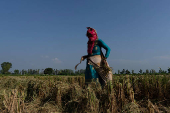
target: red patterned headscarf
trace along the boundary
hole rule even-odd
[[[97,38],[98,38],[96,30],[92,28],[88,27],[87,26],[88,31],[87,29],[87,34],[86,35],[89,39],[88,43],[86,44],[88,44],[88,48],[87,52],[90,54],[91,54],[94,46],[94,44]]]

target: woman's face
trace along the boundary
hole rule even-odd
[[[92,35],[91,34],[87,32],[86,35],[88,37],[92,37]]]
[[[88,32],[89,30],[92,31],[94,29],[90,28],[89,28],[86,34],[87,37],[92,37],[92,34]]]

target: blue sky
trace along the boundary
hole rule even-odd
[[[12,62],[11,72],[15,69],[44,69],[48,67],[51,67],[55,69],[74,69],[74,66],[80,61],[80,57],[87,54],[87,44],[88,38],[85,36],[86,32],[86,27],[90,26],[96,29],[99,37],[101,39],[111,48],[111,52],[109,58],[107,59],[109,64],[115,71],[125,69],[131,70],[134,69],[137,73],[140,69],[144,70],[149,69],[154,69],[158,71],[160,67],[166,71],[170,65],[170,22],[170,0],[95,0],[24,0],[1,0],[0,3],[0,63],[5,62]],[[86,61],[78,66],[78,69],[85,69]],[[103,51],[105,53],[104,48]]]

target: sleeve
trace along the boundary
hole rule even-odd
[[[103,47],[106,51],[105,57],[108,58],[111,50],[107,44],[105,43],[100,39],[99,42],[101,47]]]

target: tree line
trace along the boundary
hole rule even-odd
[[[51,68],[41,69],[42,70],[38,69],[30,69],[26,70],[22,69],[21,71],[17,69],[15,69],[13,73],[8,71],[10,70],[8,69],[12,68],[12,63],[8,62],[3,62],[1,65],[2,70],[0,70],[0,73],[3,74],[13,74],[28,75],[37,75],[41,74],[56,75],[83,75],[85,73],[85,69],[81,69],[74,72],[73,70],[69,69],[59,69],[61,70]]]
[[[74,72],[73,70],[69,69],[62,69],[64,70],[60,69],[61,70],[51,68],[41,69],[42,70],[38,69],[32,69],[24,70],[24,69],[20,71],[21,70],[15,69],[13,73],[8,71],[10,70],[8,69],[12,68],[12,63],[8,62],[3,62],[1,65],[2,70],[0,70],[0,74],[13,74],[28,75],[37,75],[41,74],[41,75],[45,74],[52,75],[84,75],[85,73],[85,69],[81,69]],[[139,71],[139,73],[134,73],[134,70],[131,70],[131,72],[127,69],[125,70],[124,68],[121,72],[119,69],[117,73],[114,74],[163,74],[170,73],[170,68],[168,67],[167,71],[163,70],[160,68],[159,67],[159,72],[157,72],[153,69],[149,70],[147,68],[144,72],[141,68]]]
[[[170,68],[168,67],[167,71],[163,70],[160,68],[159,67],[159,72],[157,72],[153,69],[149,70],[150,69],[146,69],[144,72],[141,68],[139,71],[139,73],[134,73],[134,70],[131,70],[131,72],[127,69],[128,70],[123,69],[122,71],[118,70],[118,72],[114,74],[163,74],[170,73]]]

